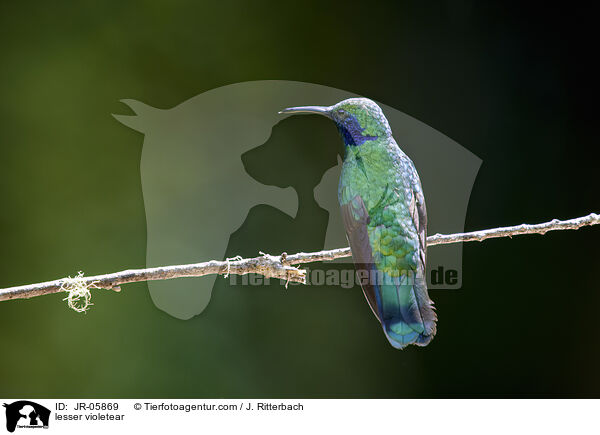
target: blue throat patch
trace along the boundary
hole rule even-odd
[[[358,146],[362,145],[365,141],[375,140],[379,137],[375,136],[364,136],[361,132],[365,130],[360,125],[358,121],[354,116],[350,115],[340,123],[336,123],[338,130],[344,141],[345,145],[352,146]]]

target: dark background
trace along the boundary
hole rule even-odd
[[[3,210],[0,216],[0,287],[43,281],[84,271],[89,275],[145,266],[145,220],[139,169],[143,136],[117,123],[109,114],[129,112],[117,101],[130,98],[168,109],[206,90],[240,81],[282,79],[317,83],[355,92],[397,108],[453,138],[484,160],[469,205],[465,230],[580,216],[599,209],[597,186],[597,24],[592,13],[563,5],[559,8],[452,1],[424,8],[405,3],[293,2],[84,2],[71,3],[3,2],[0,8],[0,192]],[[218,279],[209,308],[189,321],[176,320],[155,308],[144,283],[124,286],[122,293],[95,291],[92,309],[85,315],[70,311],[59,295],[0,303],[0,397],[600,397],[598,247],[600,233],[596,227],[575,231],[465,244],[463,289],[431,292],[439,314],[438,335],[429,347],[398,351],[389,346],[358,288],[265,286],[246,288]],[[255,207],[243,227],[230,239],[228,255],[315,249],[324,236],[327,214],[311,201],[311,189],[336,155],[290,145],[267,160],[249,154],[244,157],[249,172],[277,178],[281,172],[299,192],[301,209],[295,221],[266,206]],[[303,117],[287,121],[288,138],[318,128],[335,138],[336,131],[325,120]],[[302,163],[293,171],[282,171],[280,162],[290,156]]]

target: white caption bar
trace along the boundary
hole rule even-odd
[[[290,434],[325,433],[384,433],[445,434],[451,433],[470,434],[498,434],[543,433],[547,434],[584,433],[600,429],[596,415],[600,405],[600,400],[347,400],[201,399],[179,400],[168,399],[100,400],[92,399],[62,400],[40,399],[0,399],[5,406],[0,411],[1,433],[14,433],[18,435],[37,434],[129,434],[133,431],[148,432],[199,433]],[[42,432],[34,431],[45,427]]]

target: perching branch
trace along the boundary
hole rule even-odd
[[[202,263],[158,267],[154,268],[129,270],[109,274],[85,277],[81,274],[74,278],[65,278],[36,284],[0,289],[0,301],[33,297],[65,291],[69,293],[68,298],[69,306],[79,311],[84,311],[89,305],[89,288],[111,289],[120,292],[120,285],[137,282],[201,276],[213,274],[223,275],[257,273],[269,278],[276,278],[291,282],[306,283],[306,271],[294,266],[300,264],[322,261],[330,261],[351,256],[351,248],[340,248],[338,249],[289,255],[274,256],[262,253],[259,257],[245,259],[238,257],[224,261],[214,260]],[[563,221],[557,219],[544,223],[532,225],[525,224],[471,232],[446,235],[438,234],[427,237],[427,246],[474,241],[482,241],[486,239],[527,234],[544,234],[549,231],[558,230],[578,229],[582,227],[600,224],[600,215],[592,213],[586,216]],[[84,297],[83,307],[76,302]]]

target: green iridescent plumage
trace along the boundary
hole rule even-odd
[[[426,214],[425,203],[419,178],[413,163],[400,149],[393,138],[390,127],[381,109],[373,101],[362,98],[352,98],[330,107],[309,106],[287,109],[282,112],[300,112],[317,113],[327,116],[335,122],[345,144],[345,154],[338,192],[342,216],[355,263],[361,278],[361,285],[372,310],[379,320],[390,343],[397,348],[403,348],[410,344],[427,345],[435,335],[437,319],[427,292],[425,276],[426,252]]]

